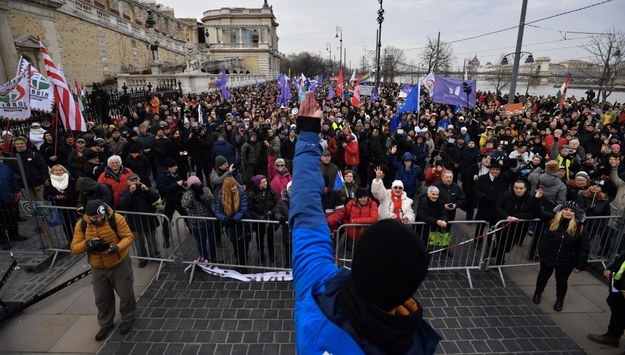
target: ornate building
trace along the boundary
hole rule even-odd
[[[281,55],[278,50],[278,40],[277,29],[278,25],[271,6],[265,1],[262,8],[251,9],[241,8],[225,8],[205,11],[201,20],[205,30],[205,42],[209,49],[212,64],[223,62],[228,63],[221,66],[231,72],[246,73],[263,76],[267,80],[275,79],[278,75]]]
[[[112,81],[117,73],[133,73],[149,72],[153,61],[154,46],[158,41],[157,48],[160,65],[164,66],[185,63],[184,45],[187,40],[197,41],[197,20],[175,18],[172,9],[161,7],[153,1],[116,0],[0,0],[0,79],[9,79],[14,76],[19,55],[27,56],[40,71],[45,72],[39,51],[37,37],[41,38],[51,53],[56,64],[61,67],[68,79],[86,83]],[[149,9],[153,14],[154,24],[151,30],[146,23]]]

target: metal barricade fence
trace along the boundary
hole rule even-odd
[[[215,265],[238,270],[246,274],[248,270],[261,271],[291,271],[291,234],[287,224],[282,225],[278,221],[245,219],[231,226],[226,226],[213,217],[205,217],[179,216],[174,221],[175,229],[181,244],[181,256],[183,263],[192,264],[208,263]],[[200,259],[200,250],[206,247],[207,260]],[[191,269],[189,283],[193,279],[195,267]]]
[[[435,271],[440,270],[465,270],[471,288],[473,288],[470,270],[480,270],[487,243],[482,243],[483,236],[488,230],[488,223],[484,221],[449,221],[446,229],[440,230],[422,222],[414,222],[408,224],[422,239],[429,253],[429,270]],[[336,245],[335,258],[338,267],[351,267],[353,249],[359,237],[369,225],[361,224],[344,224],[338,228],[335,235]],[[449,239],[441,243],[439,238],[435,241],[431,231],[446,233]]]
[[[484,260],[486,269],[491,267],[498,268],[502,282],[505,286],[502,268],[534,265],[538,265],[540,261],[539,256],[539,247],[542,236],[549,226],[546,222],[538,219],[520,220],[512,222],[505,220],[499,221],[492,230],[496,231],[489,236],[487,253]],[[597,262],[605,265],[616,256],[619,246],[622,245],[623,236],[610,227],[610,221],[623,218],[619,216],[595,216],[587,218],[584,224],[584,230],[588,235],[590,243],[589,263]]]
[[[124,216],[128,225],[134,236],[134,241],[129,251],[131,258],[139,260],[139,267],[144,267],[148,261],[159,262],[159,268],[157,274],[157,279],[165,262],[173,262],[177,260],[176,255],[180,242],[172,236],[169,249],[164,247],[163,228],[169,228],[171,233],[171,224],[167,216],[162,214],[121,211],[114,211]],[[82,216],[76,212],[77,208],[40,204],[36,204],[35,214],[42,222],[42,230],[47,250],[54,252],[54,257],[50,266],[52,268],[56,260],[61,253],[70,253],[70,245],[76,227]],[[54,213],[60,213],[61,219],[54,217]]]

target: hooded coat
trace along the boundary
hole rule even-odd
[[[100,199],[109,206],[113,205],[113,196],[112,191],[110,187],[104,184],[99,183],[92,179],[87,177],[80,177],[76,182],[76,189],[79,193],[77,204],[77,208],[83,208],[89,200],[96,199]]]

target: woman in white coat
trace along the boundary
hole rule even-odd
[[[379,201],[378,214],[378,219],[395,219],[401,222],[406,223],[415,222],[415,214],[413,208],[412,209],[413,200],[407,197],[406,193],[403,190],[403,184],[401,180],[397,180],[393,181],[391,188],[387,190],[383,184],[382,178],[384,174],[379,166],[375,169],[376,177],[372,183],[371,190],[374,197]]]

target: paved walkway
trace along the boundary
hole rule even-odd
[[[136,325],[125,337],[114,330],[105,342],[96,342],[93,338],[98,329],[90,277],[85,278],[26,310],[0,327],[0,353],[129,354],[163,353],[176,354],[294,354],[293,292],[290,282],[246,283],[222,279],[198,271],[190,285],[183,266],[167,264],[162,271],[159,280],[153,280],[159,265],[152,262],[144,269],[137,268],[137,261],[132,261],[135,268],[135,291],[139,299]],[[503,286],[496,271],[472,272],[474,289],[470,289],[464,272],[431,272],[416,295],[425,308],[425,316],[444,337],[437,352],[443,354],[490,353],[522,354],[620,354],[624,349],[605,348],[586,339],[586,333],[604,333],[610,311],[605,303],[607,285],[591,272],[572,274],[563,312],[557,313],[552,310],[555,294],[553,280],[544,294],[542,305],[536,306],[530,302],[538,267],[524,267],[505,270],[507,288]],[[2,300],[23,300],[44,288],[49,288],[87,269],[86,258],[74,259],[67,257],[51,270],[38,274],[18,270],[0,292]],[[1,253],[0,266],[8,265],[11,260],[8,253]],[[59,277],[57,268],[64,271]]]

